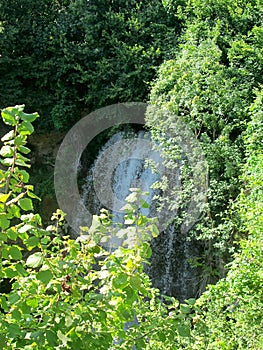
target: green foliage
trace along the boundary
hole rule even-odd
[[[0,223],[0,280],[8,279],[12,285],[12,290],[0,293],[0,308],[1,344],[3,349],[95,349],[126,349],[135,345],[137,349],[174,349],[175,344],[186,344],[190,338],[190,318],[194,299],[180,306],[174,298],[164,298],[165,302],[161,301],[159,291],[151,286],[150,278],[143,272],[143,266],[151,255],[149,239],[158,234],[154,219],[147,219],[140,211],[138,205],[145,207],[144,193],[137,189],[133,189],[124,208],[125,213],[125,223],[123,227],[119,224],[113,224],[110,216],[106,210],[102,210],[100,216],[94,216],[91,228],[81,228],[81,234],[78,239],[73,240],[63,234],[64,214],[59,210],[52,216],[53,224],[43,230],[39,213],[34,215],[31,198],[35,198],[32,186],[28,185],[29,174],[20,168],[29,166],[25,156],[20,166],[21,146],[25,147],[26,140],[33,128],[31,122],[39,115],[35,114],[28,115],[23,112],[24,106],[8,107],[2,111],[2,119],[14,129],[2,138],[4,144],[1,150],[1,162],[6,166],[6,170],[1,170]],[[119,248],[111,252],[104,248],[108,237],[116,236],[125,240]]]
[[[193,349],[256,349],[262,349],[263,345],[262,329],[263,321],[262,275],[263,257],[262,253],[263,247],[263,207],[262,203],[263,193],[263,150],[262,143],[256,142],[263,137],[262,128],[263,124],[262,111],[262,91],[258,91],[256,100],[250,108],[252,118],[244,135],[246,140],[247,162],[243,170],[242,179],[244,181],[245,187],[239,196],[236,206],[240,213],[242,221],[242,228],[247,232],[247,239],[240,241],[239,251],[235,255],[233,261],[230,265],[227,277],[212,287],[198,300],[198,304],[201,309],[200,317],[192,334],[198,341]]]
[[[149,91],[148,84],[154,76],[156,68],[177,44],[177,36],[181,29],[181,21],[167,15],[160,0],[149,1],[107,1],[103,0],[95,1],[80,0],[76,1],[29,0],[7,1],[0,0],[0,22],[2,26],[0,33],[0,66],[1,94],[0,107],[24,101],[30,110],[38,109],[43,117],[37,124],[41,131],[53,128],[66,130],[85,113],[113,103],[133,101],[145,101]],[[10,81],[4,89],[4,81]]]
[[[173,59],[167,60],[160,66],[157,79],[152,85],[150,103],[173,112],[168,119],[163,113],[163,117],[148,114],[148,123],[155,137],[162,146],[169,162],[174,162],[174,168],[178,167],[178,153],[175,146],[171,147],[172,140],[165,141],[160,135],[169,134],[169,130],[176,130],[176,121],[178,117],[189,126],[200,143],[209,167],[209,179],[208,200],[206,213],[194,228],[190,234],[196,238],[204,242],[204,252],[203,261],[205,269],[209,268],[216,275],[222,276],[225,272],[223,265],[229,261],[231,253],[240,235],[240,219],[233,205],[240,191],[242,184],[239,177],[244,167],[245,156],[244,143],[241,135],[250,119],[250,107],[255,98],[255,87],[259,87],[262,82],[262,23],[262,6],[260,2],[246,0],[240,2],[219,0],[215,1],[203,1],[195,0],[187,2],[181,2],[179,7],[177,1],[163,1],[168,11],[182,17],[185,22],[185,30],[180,39],[181,43]],[[185,193],[187,193],[187,183],[189,183],[189,172],[185,179]],[[202,262],[202,257],[198,257],[196,263]]]

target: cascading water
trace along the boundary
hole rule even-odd
[[[149,168],[145,167],[145,159],[141,159],[141,141],[133,145],[129,159],[123,160],[120,155],[123,151],[123,140],[128,136],[123,132],[119,132],[111,137],[107,143],[102,147],[94,164],[89,170],[84,184],[82,187],[82,197],[85,204],[94,215],[99,212],[100,208],[104,206],[98,193],[95,189],[94,180],[94,172],[96,172],[96,162],[105,162],[105,159],[101,158],[105,151],[115,144],[115,146],[107,156],[108,165],[120,159],[117,166],[112,174],[110,184],[113,195],[113,199],[107,207],[113,211],[115,222],[122,222],[123,218],[123,214],[120,210],[132,187],[138,187],[143,191],[148,191],[149,193],[147,200],[151,205],[150,209],[142,209],[144,215],[149,216],[154,216],[155,206],[153,199],[156,193],[151,187],[154,183],[160,179],[160,175],[154,172]],[[158,238],[152,240],[152,250],[153,252],[150,265],[144,268],[151,278],[154,286],[160,289],[163,294],[172,295],[181,300],[195,296],[198,289],[199,271],[190,265],[189,260],[199,253],[200,247],[198,247],[197,242],[189,241],[186,233],[182,233],[172,224],[160,234]],[[151,150],[147,153],[147,157],[156,163],[161,162],[159,153]],[[137,139],[142,141],[145,137],[145,131],[140,131],[131,135],[133,139]],[[180,184],[180,175],[178,171],[175,181],[177,186]],[[113,245],[119,244],[114,240]]]

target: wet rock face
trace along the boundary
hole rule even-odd
[[[157,238],[152,241],[152,251],[151,264],[146,266],[146,271],[152,281],[154,286],[161,290],[165,295],[174,296],[180,301],[190,298],[194,298],[202,292],[200,289],[200,276],[202,272],[200,268],[195,267],[191,264],[191,260],[200,254],[202,247],[199,242],[187,240],[187,234],[183,234],[172,226],[160,234]]]
[[[42,217],[44,225],[48,224],[53,213],[58,208],[54,188],[54,167],[58,150],[65,134],[57,132],[51,132],[49,133],[35,133],[31,135],[28,141],[28,145],[31,150],[30,156],[32,167],[30,170],[31,180],[35,187],[36,194],[41,197],[42,200],[40,204],[36,203],[37,209]]]
[[[49,133],[38,134],[36,133],[32,134],[29,139],[29,146],[32,151],[31,156],[31,160],[32,164],[36,163],[39,164],[48,165],[54,167],[56,156],[61,143],[62,143],[65,134],[57,132],[51,132]]]

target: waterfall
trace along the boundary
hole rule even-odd
[[[149,192],[149,196],[145,199],[151,205],[149,209],[142,209],[143,214],[151,217],[155,211],[154,197],[157,192],[150,187],[157,181],[160,180],[160,175],[149,168],[145,166],[145,159],[141,159],[142,149],[141,145],[143,140],[147,139],[147,133],[140,131],[137,133],[130,133],[128,136],[137,141],[129,151],[131,155],[127,158],[122,158],[123,148],[123,142],[128,135],[124,132],[119,132],[113,135],[105,144],[101,149],[92,167],[88,170],[84,184],[82,187],[82,197],[84,202],[94,214],[98,213],[101,207],[105,207],[105,203],[101,203],[101,197],[110,187],[114,197],[109,199],[106,207],[112,210],[115,222],[122,222],[123,218],[123,214],[120,210],[123,205],[131,187],[138,187],[143,191]],[[153,252],[150,265],[144,268],[151,278],[154,286],[160,289],[163,294],[175,296],[178,300],[183,300],[190,297],[194,297],[198,289],[199,271],[190,265],[189,260],[199,252],[200,248],[196,242],[187,240],[187,234],[177,230],[173,224],[159,234],[161,235],[152,241],[152,250]],[[110,182],[106,183],[100,194],[95,189],[94,178],[99,176],[102,171],[102,168],[96,170],[97,163],[102,163],[105,167],[104,171],[113,164],[118,159],[118,164],[111,174]],[[160,154],[152,149],[147,152],[147,158],[156,163],[161,163]],[[111,244],[115,245],[119,243],[115,237]],[[180,183],[180,176],[179,173],[175,181]],[[106,151],[107,157],[102,158]],[[100,179],[101,184],[105,179]]]

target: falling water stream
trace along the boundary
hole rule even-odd
[[[144,268],[151,278],[154,286],[160,289],[162,294],[175,296],[178,300],[183,300],[190,297],[194,297],[198,289],[199,271],[190,264],[189,260],[199,253],[200,247],[198,247],[197,242],[189,241],[186,233],[179,232],[174,225],[171,225],[161,233],[158,238],[152,240],[152,250],[153,252],[150,265]],[[147,200],[151,205],[150,209],[143,209],[143,215],[151,216],[155,209],[155,205],[153,199],[156,191],[151,188],[152,184],[159,180],[159,175],[145,166],[145,160],[141,160],[141,148],[140,143],[132,149],[132,154],[129,158],[119,163],[112,175],[111,180],[111,187],[114,197],[112,207],[115,222],[121,222],[124,214],[120,212],[120,202],[124,204],[125,198],[128,196],[130,187],[139,187],[141,190],[150,192]],[[111,146],[117,143],[127,137],[124,132],[118,132],[109,139],[101,149],[92,167],[88,170],[84,184],[82,187],[82,197],[84,202],[94,214],[98,213],[100,208],[104,206],[95,193],[93,177],[96,166],[96,162],[100,160],[100,156]],[[116,147],[111,151],[109,162],[114,161],[119,157],[121,150]],[[160,162],[160,155],[155,151],[151,151],[147,156],[156,163]],[[132,137],[142,140],[145,136],[145,131],[139,131],[137,134],[133,133]],[[179,173],[176,182],[180,182]]]

